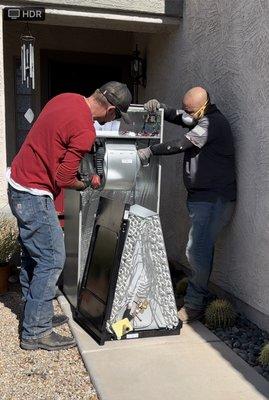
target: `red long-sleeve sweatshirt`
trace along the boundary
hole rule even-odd
[[[14,181],[27,188],[33,188],[46,190],[50,192],[56,197],[59,193],[61,188],[67,188],[71,186],[75,183],[80,161],[83,157],[91,148],[95,139],[95,130],[90,110],[83,96],[71,93],[65,93],[55,97],[47,103],[29,132],[26,139],[19,152],[14,159],[11,166],[11,177]]]

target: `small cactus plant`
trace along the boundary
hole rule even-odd
[[[212,329],[233,327],[236,319],[236,313],[231,303],[224,299],[218,299],[211,302],[207,308],[205,312],[205,322],[208,327]]]
[[[176,288],[176,294],[179,296],[184,296],[186,294],[188,283],[188,279],[189,278],[185,277],[183,278],[177,283]]]
[[[259,360],[260,363],[264,366],[269,366],[269,343],[266,344],[262,347],[260,355],[258,360]]]

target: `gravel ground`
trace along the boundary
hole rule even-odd
[[[21,350],[19,346],[19,341],[18,334],[20,310],[21,305],[18,285],[11,285],[13,286],[10,292],[4,295],[0,295],[0,313],[1,317],[0,332],[0,400],[98,400],[96,394],[77,348],[66,350],[51,352],[42,350],[32,351]],[[55,330],[59,333],[68,336],[72,335],[67,323]],[[61,310],[56,300],[54,305],[56,314],[61,313]]]
[[[269,366],[263,366],[259,364],[258,359],[259,355],[264,344],[269,343],[269,334],[261,329],[242,315],[239,315],[236,322],[235,326],[231,328],[227,329],[223,329],[219,328],[211,331],[218,337],[237,354],[256,370],[259,373],[269,381]]]

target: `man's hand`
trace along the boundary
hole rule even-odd
[[[101,179],[99,175],[96,174],[92,176],[90,182],[90,184],[93,189],[96,189],[100,188],[101,184]]]
[[[150,100],[144,104],[144,109],[150,112],[155,112],[159,109],[161,105],[159,101],[156,99],[152,99]]]
[[[147,162],[153,153],[152,152],[150,148],[151,147],[146,147],[148,148],[143,148],[138,150],[138,155],[142,163],[143,163]]]
[[[99,175],[95,174],[90,176],[89,175],[89,179],[85,179],[85,178],[78,181],[79,185],[80,186],[75,188],[77,189],[75,190],[82,191],[90,187],[95,190],[100,188],[101,186],[101,179]]]

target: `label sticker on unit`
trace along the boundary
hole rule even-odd
[[[133,160],[131,159],[122,159],[122,163],[125,164],[132,164]]]
[[[131,334],[127,334],[126,337],[128,339],[138,338],[139,336],[139,334],[137,333],[129,333]]]
[[[123,219],[126,220],[129,218],[129,210],[125,210]]]

